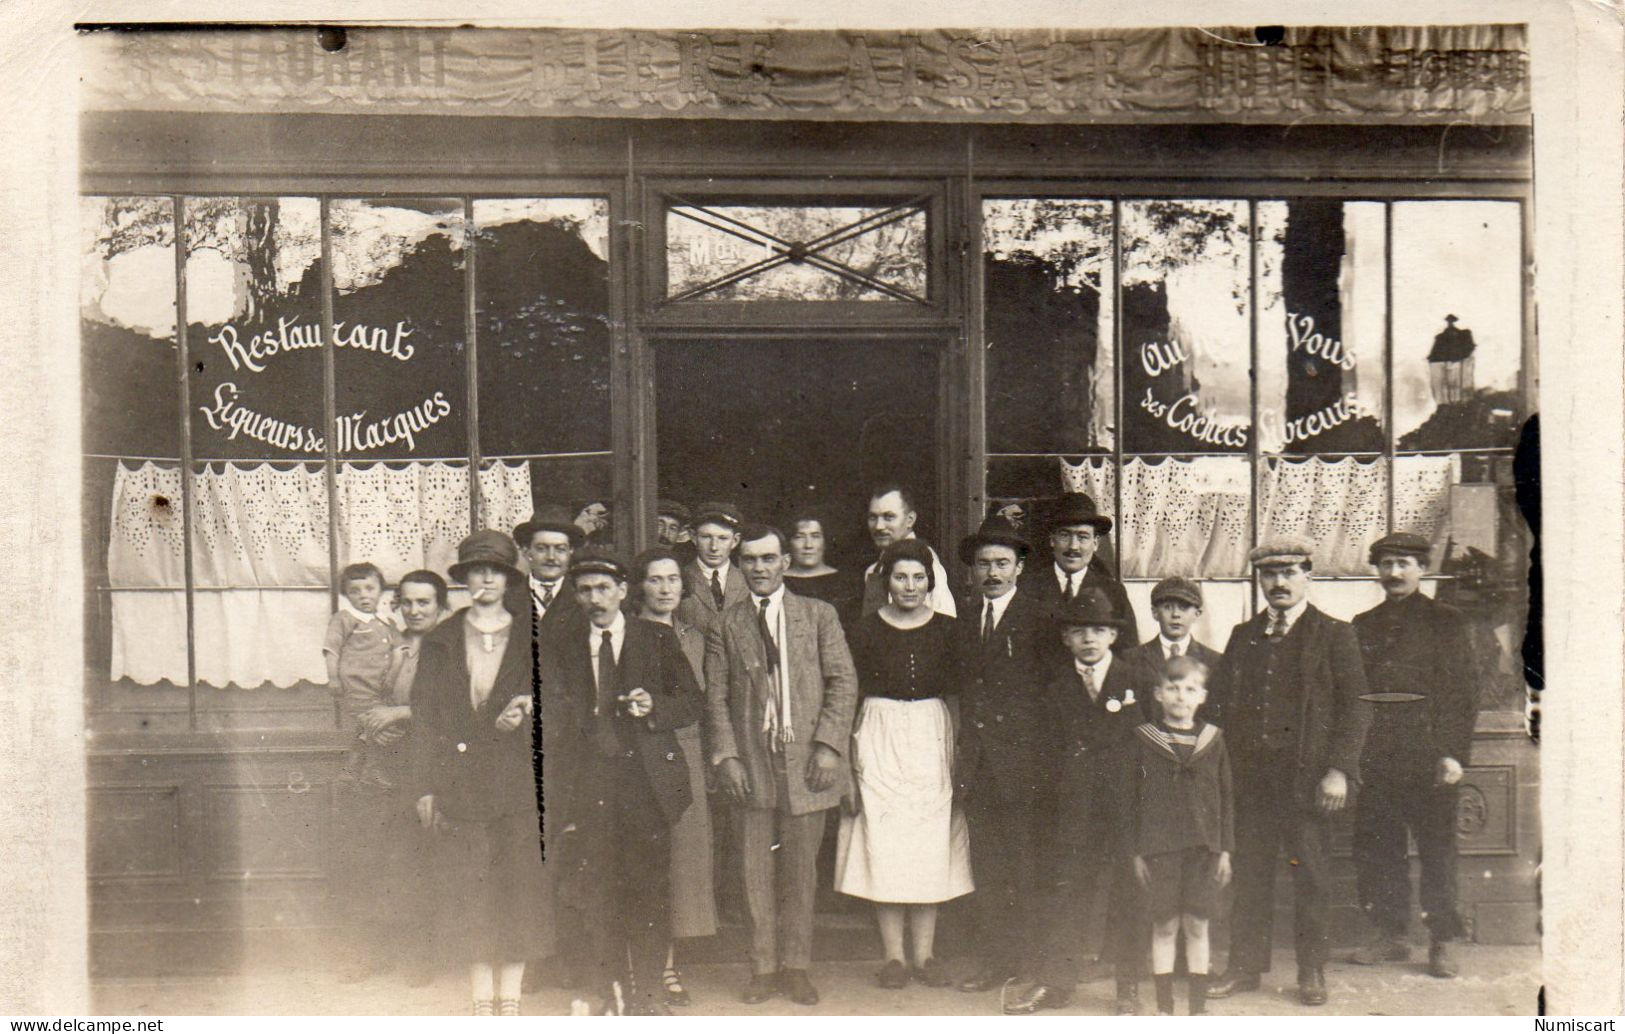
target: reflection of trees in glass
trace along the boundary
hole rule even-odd
[[[876,207],[706,205],[708,211],[727,218],[719,219],[683,206],[709,222],[727,224],[751,240],[699,223],[675,210],[667,216],[668,293],[678,295],[785,250],[768,237],[793,245],[807,244],[812,255],[836,261],[862,276],[924,298],[927,290],[926,251],[927,219],[920,210],[820,249],[813,244],[820,238],[842,235],[843,229],[886,210]],[[847,275],[806,262],[790,261],[701,293],[701,300],[733,301],[770,299],[831,301],[884,300],[894,296]]]

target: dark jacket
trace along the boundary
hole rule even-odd
[[[1234,798],[1229,757],[1223,734],[1216,726],[1198,721],[1196,747],[1188,759],[1182,758],[1157,724],[1147,723],[1136,728],[1123,753],[1124,768],[1121,840],[1127,854],[1150,856],[1199,846],[1216,853],[1234,851]]]
[[[635,720],[620,706],[613,719],[623,745],[640,759],[650,790],[668,824],[673,823],[692,802],[687,763],[674,730],[694,724],[702,716],[702,701],[694,675],[672,628],[629,616],[617,668],[617,697],[639,687],[649,692],[654,704],[649,716]],[[596,696],[594,656],[589,647],[589,623],[583,618],[561,628],[543,644],[553,650],[553,679],[543,687],[543,724],[549,830],[562,829],[588,812],[583,806],[586,796],[601,793],[603,788],[584,781],[582,775],[598,767],[593,709]]]
[[[1054,726],[1045,687],[1064,655],[1050,609],[1018,586],[991,640],[985,643],[981,640],[982,597],[968,598],[959,609],[964,618],[957,623],[954,651],[961,678],[961,718],[955,760],[956,790],[966,794],[981,781],[1001,797],[1029,799],[1050,788],[1053,777]]]
[[[1401,694],[1415,696],[1415,700],[1378,699],[1373,702],[1373,719],[1363,757],[1367,769],[1386,770],[1397,766],[1430,774],[1440,758],[1451,757],[1465,765],[1469,760],[1480,682],[1465,619],[1457,609],[1416,592],[1400,601],[1387,601],[1355,617],[1353,623],[1360,643],[1369,690],[1372,695]]]
[[[1367,686],[1358,642],[1352,626],[1325,614],[1310,604],[1281,643],[1271,647],[1265,634],[1270,615],[1267,609],[1235,627],[1226,646],[1218,672],[1210,682],[1206,717],[1226,730],[1232,762],[1239,771],[1247,771],[1266,759],[1262,747],[1264,704],[1261,686],[1271,650],[1277,651],[1275,662],[1298,671],[1291,734],[1296,746],[1291,751],[1296,761],[1295,790],[1303,803],[1313,803],[1315,788],[1330,768],[1341,770],[1353,785],[1360,779],[1360,760],[1372,707],[1364,698]]]
[[[1091,563],[1084,571],[1078,587],[1079,594],[1086,588],[1097,588],[1105,594],[1119,617],[1125,622],[1113,647],[1114,653],[1121,655],[1138,643],[1137,624],[1133,608],[1123,584]],[[1019,581],[1020,588],[1052,612],[1058,609],[1064,601],[1062,589],[1056,576],[1054,562],[1045,562],[1035,567],[1036,560],[1029,560]]]
[[[460,610],[423,637],[413,689],[413,781],[416,796],[434,794],[437,808],[453,819],[484,820],[537,810],[537,788],[532,757],[533,725],[528,722],[509,732],[498,731],[495,721],[515,696],[531,697],[535,706],[535,686],[530,673],[530,639],[520,618],[512,626],[492,691],[478,710],[470,706],[470,676],[466,661],[464,631],[469,609]]]
[[[721,621],[721,616],[728,608],[750,596],[749,587],[736,561],[730,561],[727,578],[723,581],[724,605],[718,609],[713,598],[708,570],[696,559],[682,567],[684,595],[676,612],[678,618],[698,629],[703,637]]]
[[[1049,720],[1060,735],[1057,745],[1055,834],[1059,843],[1110,851],[1115,843],[1121,799],[1121,756],[1135,727],[1149,720],[1152,676],[1145,669],[1120,656],[1114,656],[1097,697],[1092,702],[1070,657],[1064,668],[1053,675],[1045,687]]]
[[[1159,635],[1124,652],[1124,659],[1132,661],[1152,674],[1160,676],[1167,659],[1163,653]],[[1216,650],[1196,640],[1193,635],[1188,642],[1188,655],[1204,663],[1209,669],[1209,679],[1213,677],[1216,672],[1223,655]]]

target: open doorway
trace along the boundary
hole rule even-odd
[[[714,499],[736,502],[750,520],[782,521],[790,510],[809,504],[827,516],[831,563],[839,567],[868,564],[873,554],[864,523],[869,488],[880,481],[897,480],[913,489],[919,502],[919,534],[933,543],[941,528],[939,410],[940,348],[927,342],[884,340],[745,340],[719,339],[665,341],[655,346],[658,495],[691,505]]]

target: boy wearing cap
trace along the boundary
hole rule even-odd
[[[1192,628],[1203,612],[1204,604],[1201,586],[1191,579],[1176,576],[1160,580],[1152,590],[1151,597],[1153,612],[1159,627],[1159,635],[1133,648],[1125,656],[1151,672],[1161,674],[1169,660],[1179,656],[1189,656],[1201,661],[1211,672],[1222,658],[1219,652],[1194,638]]]
[[[1081,975],[1080,936],[1100,888],[1111,887],[1102,956],[1115,966],[1117,1015],[1133,1015],[1139,1011],[1139,982],[1144,972],[1149,930],[1142,921],[1137,892],[1120,835],[1122,757],[1135,727],[1149,719],[1148,700],[1154,677],[1111,649],[1125,625],[1106,593],[1092,587],[1061,606],[1055,621],[1065,660],[1055,662],[1045,691],[1042,729],[1053,731],[1056,740],[1032,742],[1031,751],[1050,755],[1056,792],[1048,856],[1049,883],[1044,890],[1041,934],[1044,950],[1034,983],[1004,1010],[1013,1015],[1066,1006]]]
[[[695,560],[683,566],[685,594],[677,612],[679,618],[706,634],[717,625],[726,609],[750,596],[745,576],[731,560],[740,543],[739,534],[743,521],[739,508],[730,503],[710,502],[697,507],[694,514],[693,539],[696,552]]]
[[[1371,544],[1368,561],[1376,568],[1387,599],[1354,619],[1370,687],[1373,718],[1362,757],[1363,788],[1357,807],[1353,844],[1359,899],[1374,928],[1372,941],[1354,954],[1353,961],[1362,964],[1409,960],[1411,950],[1405,936],[1411,910],[1407,828],[1416,841],[1421,859],[1421,907],[1430,936],[1429,973],[1438,978],[1452,978],[1459,972],[1449,944],[1464,933],[1456,902],[1456,818],[1458,787],[1471,747],[1479,687],[1465,619],[1457,610],[1419,591],[1431,556],[1430,542],[1418,535],[1397,531]]]
[[[1254,618],[1235,626],[1210,689],[1209,718],[1227,731],[1236,785],[1235,895],[1230,954],[1225,974],[1207,989],[1211,999],[1260,988],[1271,961],[1271,935],[1276,867],[1284,852],[1292,861],[1298,990],[1304,1005],[1322,1005],[1328,1000],[1323,969],[1329,957],[1329,845],[1333,815],[1344,808],[1360,777],[1360,757],[1371,712],[1360,649],[1352,626],[1318,611],[1308,600],[1314,544],[1295,536],[1282,536],[1262,543],[1248,555],[1268,606]]]
[[[582,948],[609,1013],[665,1014],[662,977],[670,935],[669,897],[670,829],[692,802],[688,766],[675,732],[700,720],[703,704],[695,677],[671,628],[623,614],[628,575],[626,565],[611,552],[590,546],[578,551],[569,568],[570,587],[584,618],[555,637],[555,678],[543,688],[544,755],[548,765],[547,805],[551,853],[558,842],[560,896],[582,914],[585,944]]]

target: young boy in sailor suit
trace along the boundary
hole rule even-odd
[[[1233,844],[1233,798],[1229,758],[1221,730],[1195,717],[1206,696],[1207,665],[1188,655],[1169,658],[1153,693],[1163,718],[1137,726],[1126,759],[1123,849],[1131,854],[1134,876],[1142,888],[1152,927],[1152,968],[1159,1014],[1173,1013],[1173,975],[1179,934],[1183,929],[1189,975],[1189,1013],[1203,1013],[1209,962],[1208,919],[1214,912],[1219,890],[1230,881]]]

